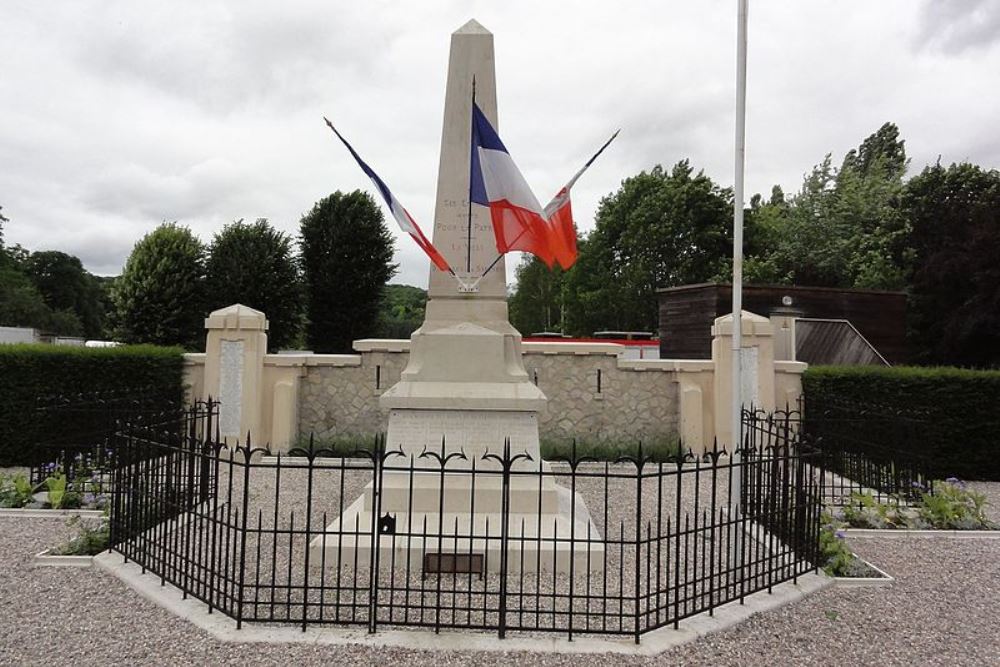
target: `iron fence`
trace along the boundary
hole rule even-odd
[[[212,409],[169,432],[128,423],[116,433],[115,500],[111,509],[112,542],[117,552],[241,625],[248,623],[357,626],[373,632],[386,627],[477,629],[505,636],[512,631],[623,635],[639,639],[645,633],[796,578],[816,568],[822,481],[815,454],[793,438],[758,446],[749,440],[734,456],[722,449],[655,462],[638,445],[633,456],[602,462],[575,455],[545,463],[500,441],[483,455],[449,450],[406,452],[378,440],[348,455],[310,446],[277,456],[248,442],[227,444],[212,433]]]
[[[821,406],[808,404],[803,398],[797,409],[770,411],[747,409],[743,412],[743,432],[752,446],[761,446],[795,439],[820,452],[825,477],[823,485],[824,503],[831,506],[844,506],[852,503],[854,494],[864,494],[881,503],[908,504],[920,499],[922,493],[934,494],[930,462],[907,447],[914,434],[928,426],[919,414],[895,412],[878,405],[862,406],[826,402]]]
[[[182,409],[174,392],[167,392],[155,387],[131,387],[123,390],[53,395],[38,397],[30,408],[33,413],[34,442],[29,454],[29,477],[32,485],[38,485],[50,476],[61,473],[79,493],[103,494],[107,491],[111,470],[114,465],[110,439],[118,422],[144,422],[148,424],[157,419],[167,428],[176,423],[175,413]]]

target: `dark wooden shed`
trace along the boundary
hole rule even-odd
[[[906,297],[904,292],[773,285],[745,285],[743,289],[743,309],[766,317],[781,309],[797,311],[804,318],[823,320],[846,320],[892,365],[904,363],[907,359],[905,334]],[[705,283],[659,289],[660,358],[705,359],[711,356],[711,326],[715,318],[731,312],[732,289],[730,284]]]

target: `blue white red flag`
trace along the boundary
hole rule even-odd
[[[401,229],[412,237],[417,244],[421,247],[438,269],[454,274],[448,263],[423,233],[413,218],[395,197],[381,179],[361,158],[353,148],[336,129],[329,120],[324,117],[325,122],[347,148],[363,171],[372,181],[381,195]]]
[[[533,253],[551,267],[555,258],[551,245],[551,234],[548,223],[541,206],[494,129],[477,104],[473,101],[472,114],[472,135],[470,197],[472,203],[487,206],[490,210],[496,244],[500,254],[516,250]]]

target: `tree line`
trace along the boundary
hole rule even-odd
[[[297,238],[278,231],[266,219],[229,224],[206,245],[181,224],[165,223],[136,243],[120,278],[103,278],[86,273],[78,258],[56,251],[30,252],[18,246],[4,247],[0,214],[0,325],[32,326],[56,333],[202,348],[204,316],[212,310],[238,302],[267,313],[271,348],[307,347],[318,352],[349,352],[354,339],[371,336],[406,337],[422,322],[426,292],[416,287],[386,284],[394,274],[392,239],[379,208],[365,192],[337,193],[318,201],[301,219]],[[800,189],[789,197],[776,185],[768,196],[753,195],[745,212],[745,278],[748,283],[905,290],[909,300],[907,328],[912,360],[918,363],[976,366],[1000,366],[1000,173],[973,164],[929,165],[909,179],[905,145],[895,124],[887,123],[845,155],[836,167],[829,153],[805,175]],[[525,334],[550,330],[583,337],[601,329],[657,331],[657,288],[729,279],[731,272],[733,194],[683,159],[668,169],[658,165],[629,178],[599,203],[593,231],[579,239],[579,258],[571,270],[550,269],[529,255],[518,267],[510,301],[511,322]]]
[[[269,349],[307,347],[317,352],[350,352],[353,339],[379,335],[381,328],[395,334],[403,322],[412,320],[413,309],[382,311],[388,280],[394,275],[393,238],[375,201],[364,192],[336,192],[316,203],[300,220],[298,239],[279,231],[266,219],[228,224],[206,245],[182,224],[163,223],[136,243],[119,277],[105,280],[87,273],[78,258],[56,251],[29,252],[18,246],[6,248],[0,235],[0,325],[29,326],[62,335],[111,338],[128,343],[149,343],[201,349],[204,342],[204,319],[211,311],[237,302],[264,312],[269,320]]]
[[[768,197],[753,195],[745,212],[745,279],[747,283],[900,290],[908,293],[908,335],[911,357],[917,363],[988,367],[1000,365],[1000,172],[968,163],[929,165],[907,180],[909,161],[897,126],[888,122],[846,154],[836,168],[830,153],[805,176],[800,190],[789,197],[776,185]],[[733,193],[682,160],[669,169],[659,166],[624,180],[619,189],[600,200],[593,230],[579,240],[579,259],[569,271],[550,270],[538,260],[527,256],[517,268],[517,283],[510,299],[511,322],[522,332],[555,331],[583,337],[601,329],[657,331],[657,288],[731,279]]]

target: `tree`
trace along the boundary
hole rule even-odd
[[[398,339],[408,338],[423,323],[427,298],[426,290],[409,285],[391,284],[386,286],[379,313],[378,336],[383,338]]]
[[[0,325],[28,327],[59,335],[70,336],[78,336],[84,333],[82,324],[76,314],[69,310],[53,310],[45,301],[41,292],[28,274],[29,253],[18,245],[8,248],[3,245],[3,223],[10,221],[0,213]]]
[[[317,352],[350,352],[355,339],[372,335],[376,330],[380,304],[386,283],[396,273],[396,266],[392,264],[393,238],[385,224],[382,213],[370,196],[360,191],[345,194],[338,191],[316,203],[311,211],[301,218],[300,229],[301,258],[306,290],[308,317],[306,340],[310,348]]]
[[[731,191],[722,189],[702,172],[695,173],[687,160],[681,160],[668,172],[658,165],[651,171],[626,179],[617,192],[601,200],[597,213],[595,229],[581,245],[578,261],[566,278],[566,329],[575,335],[586,335],[603,328],[656,331],[658,319],[655,290],[661,287],[709,281],[722,273],[731,252]]]
[[[939,163],[926,169],[907,183],[903,205],[905,216],[912,228],[907,247],[913,258],[910,276],[909,331],[913,358],[920,363],[1000,367],[1000,205],[1000,172],[965,163],[944,167]]]
[[[127,260],[122,274],[114,285],[113,298],[116,308],[117,336],[127,343],[150,343],[164,345],[180,345],[190,349],[199,348],[204,336],[205,298],[205,248],[188,228],[172,223],[164,223],[137,243]]]
[[[900,208],[904,174],[908,164],[904,144],[894,123],[886,123],[845,156],[839,170],[834,168],[830,154],[805,177],[801,190],[788,203],[777,199],[773,192],[771,201],[752,210],[749,219],[761,236],[758,242],[759,254],[747,260],[747,280],[759,282],[777,282],[816,286],[901,289],[904,285],[907,258],[903,252],[908,229]]]
[[[102,305],[100,288],[92,275],[85,270],[79,258],[59,251],[38,251],[30,254],[25,265],[25,271],[40,293],[46,305],[54,311],[63,311],[74,314],[80,325],[82,335],[91,338],[100,338],[103,334],[104,309]]]
[[[563,284],[566,273],[557,265],[550,269],[544,262],[532,255],[525,254],[516,270],[516,289],[509,299],[510,319],[513,326],[526,336],[534,332],[545,332],[563,331]]]
[[[303,315],[303,294],[299,271],[292,247],[292,238],[277,230],[265,218],[247,224],[241,220],[226,226],[213,238],[205,268],[209,311],[236,303],[240,303],[265,313],[269,321],[268,344],[272,350],[288,347],[296,343],[301,330]]]

